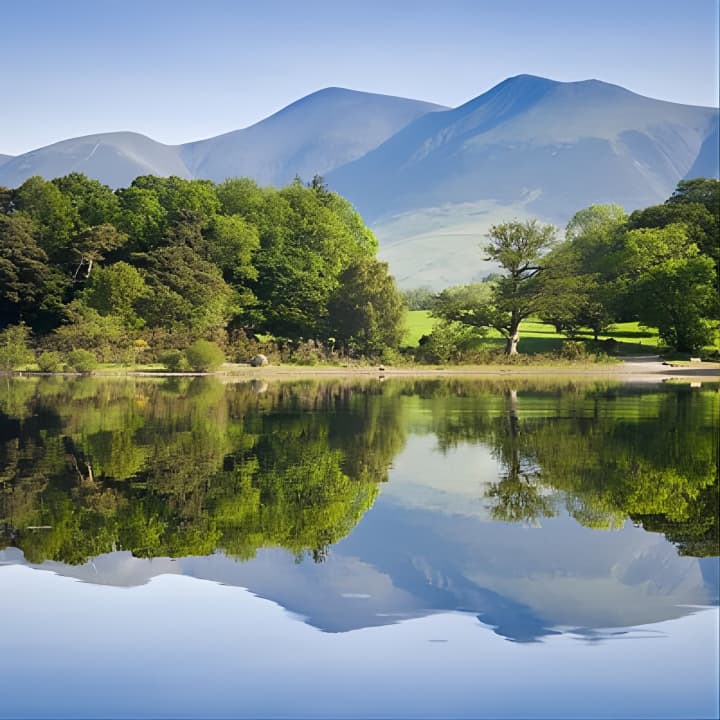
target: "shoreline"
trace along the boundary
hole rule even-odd
[[[215,377],[225,382],[258,379],[264,380],[308,377],[363,378],[388,379],[395,377],[463,377],[467,378],[534,377],[569,377],[580,379],[596,380],[600,379],[638,382],[697,381],[720,382],[720,363],[702,363],[695,367],[687,365],[677,366],[666,365],[659,361],[638,358],[615,364],[601,365],[566,365],[495,366],[413,367],[355,366],[351,367],[323,366],[268,365],[263,367],[253,367],[248,364],[227,364],[221,369],[211,372],[171,372],[160,370],[101,370],[86,374],[69,372],[49,373],[26,371],[13,373],[17,376],[33,376],[58,377],[69,376],[146,378],[159,377]]]

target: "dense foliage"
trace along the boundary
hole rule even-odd
[[[711,344],[720,319],[720,301],[718,293],[718,264],[720,260],[720,180],[697,179],[680,182],[674,194],[662,205],[639,210],[627,216],[619,205],[594,205],[580,211],[568,223],[563,242],[554,242],[553,228],[533,222],[511,222],[491,227],[486,253],[501,266],[501,273],[485,282],[445,290],[434,298],[432,313],[445,322],[428,340],[434,344],[459,324],[476,332],[493,327],[507,339],[506,354],[516,354],[520,322],[530,316],[540,317],[571,339],[586,328],[597,338],[615,322],[638,321],[644,326],[656,328],[667,347],[692,354]],[[467,333],[459,336],[457,348],[467,343]]]
[[[462,444],[485,444],[498,459],[499,474],[479,475],[477,488],[497,520],[533,524],[564,509],[581,524],[595,528],[621,527],[628,517],[650,530],[663,532],[688,555],[718,555],[718,495],[717,390],[665,385],[640,388],[604,383],[562,386],[524,381],[394,380],[387,382],[300,382],[270,385],[256,382],[223,385],[212,378],[116,381],[87,378],[34,378],[10,379],[0,389],[0,544],[21,547],[29,561],[58,560],[79,564],[98,554],[122,548],[142,557],[208,554],[219,548],[239,558],[249,558],[261,547],[278,546],[322,560],[329,546],[347,534],[373,502],[408,434],[432,434],[442,453]]]
[[[262,188],[249,179],[232,179],[218,185],[208,181],[140,176],[129,187],[117,191],[77,173],[49,182],[34,176],[14,190],[0,188],[0,329],[25,323],[46,349],[64,352],[81,349],[93,353],[98,360],[120,362],[136,359],[138,340],[155,360],[164,349],[183,349],[200,339],[217,342],[234,356],[245,350],[232,347],[233,339],[268,334],[292,346],[304,341],[336,346],[349,353],[375,355],[398,344],[404,306],[386,265],[375,260],[377,241],[347,200],[327,190],[319,177],[306,187],[299,180],[282,189]]]

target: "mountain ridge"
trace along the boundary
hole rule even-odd
[[[115,188],[128,185],[141,174],[174,175],[185,178],[195,177],[222,181],[228,177],[244,175],[253,177],[263,184],[286,184],[297,174],[312,177],[363,155],[416,117],[446,107],[423,101],[329,86],[305,96],[252,125],[208,138],[176,145],[165,144],[145,135],[131,131],[96,133],[63,140],[0,161],[0,185],[16,187],[34,174],[50,179],[78,170]],[[291,142],[298,136],[299,112],[304,113],[303,139],[307,147]],[[277,152],[279,147],[294,165],[288,168]],[[353,113],[361,123],[351,124]]]
[[[167,145],[133,132],[101,133],[63,141],[0,161],[0,185],[15,187],[34,174],[50,179],[77,170],[115,187],[128,186],[137,175],[154,174],[223,181],[228,177],[249,176],[262,185],[285,185],[298,175],[306,181],[317,174],[355,205],[380,240],[381,254],[402,286],[429,284],[432,288],[474,280],[493,270],[482,262],[477,246],[491,224],[510,218],[534,217],[563,226],[574,212],[590,204],[616,203],[630,210],[662,202],[671,194],[679,180],[699,176],[720,177],[718,154],[719,116],[718,108],[685,105],[647,97],[597,79],[563,82],[526,73],[508,78],[455,108],[394,96],[330,87],[308,94],[251,126],[180,145]]]

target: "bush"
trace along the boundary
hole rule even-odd
[[[216,369],[225,361],[225,357],[221,348],[215,343],[205,340],[197,340],[185,351],[185,356],[190,367],[194,370],[200,372],[204,372]]]
[[[41,372],[49,372],[47,373],[57,372],[62,369],[63,363],[60,353],[55,351],[46,351],[39,356],[37,362]]]
[[[9,326],[0,332],[0,371],[10,372],[14,369],[32,362],[34,356],[32,350],[28,349],[29,342],[30,330],[23,323],[13,326]]]
[[[432,364],[457,363],[475,360],[483,340],[483,333],[479,330],[457,322],[442,321],[436,324],[430,334],[423,336],[420,340],[416,356],[419,361]]]
[[[69,367],[77,372],[84,373],[90,373],[97,365],[97,360],[94,354],[87,350],[83,349],[77,349],[70,352],[67,357],[67,363]]]
[[[560,358],[568,360],[586,360],[589,358],[587,349],[584,343],[577,341],[564,341],[561,349],[559,353]]]
[[[188,365],[184,354],[179,350],[168,350],[159,355],[159,360],[169,372],[179,372],[187,369]]]

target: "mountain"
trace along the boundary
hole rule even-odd
[[[13,158],[13,156],[8,155],[4,154],[0,154],[0,166],[7,162]]]
[[[90,177],[98,179],[112,187],[128,186],[137,175],[153,174],[163,176],[176,175],[187,179],[191,176],[183,161],[178,147],[161,144],[143,135],[129,132],[118,132],[92,135],[63,141],[15,157],[0,166],[0,185],[15,187],[36,174],[48,179],[79,171]]]
[[[35,174],[49,179],[73,172],[82,172],[113,187],[128,186],[138,174],[206,178],[220,182],[228,177],[249,176],[264,184],[286,185],[297,175],[309,180],[314,174],[322,174],[366,154],[410,122],[429,112],[446,108],[426,102],[336,88],[327,88],[303,98],[251,127],[201,141],[175,146],[164,145],[142,135],[128,132],[98,134],[67,140],[26,153],[0,164],[0,185],[16,187]]]
[[[720,123],[717,113],[715,119],[710,131],[703,143],[696,159],[686,176],[686,179],[701,177],[720,177]]]
[[[34,566],[15,548],[0,549],[0,565],[21,564],[91,583],[128,588],[147,583],[159,575],[176,574],[247,589],[255,595],[273,601],[318,629],[333,633],[384,625],[440,612],[464,611],[475,615],[498,634],[521,643],[535,641],[564,628],[588,637],[604,637],[609,629],[660,622],[688,614],[692,607],[712,605],[714,586],[706,579],[704,568],[713,564],[714,558],[682,557],[662,536],[629,526],[609,534],[581,527],[565,516],[544,521],[541,540],[526,528],[509,524],[494,524],[477,515],[424,508],[427,503],[463,501],[428,487],[409,507],[399,496],[380,500],[349,536],[336,545],[323,563],[301,562],[288,552],[276,548],[260,550],[252,559],[242,562],[222,554],[175,558],[135,558],[128,552],[114,552],[96,557],[81,566],[49,561]]]
[[[482,243],[490,225],[510,219],[536,217],[563,227],[575,211],[594,203],[617,203],[629,210],[664,201],[683,177],[718,176],[718,109],[683,105],[643,97],[621,87],[594,80],[564,83],[524,74],[507,80],[453,110],[421,101],[329,87],[302,98],[251,127],[183,145],[169,146],[130,132],[100,134],[63,141],[10,159],[0,155],[0,185],[14,187],[36,173],[50,179],[77,170],[115,187],[126,186],[140,174],[174,175],[223,181],[227,177],[250,176],[262,184],[285,185],[297,175],[306,180],[317,174],[323,175],[331,188],[350,198],[380,239],[381,252],[401,286],[411,287],[426,284],[435,288],[480,279],[496,268],[483,260]]]
[[[266,119],[248,128],[182,146],[182,156],[193,175],[220,182],[229,177],[250,176],[262,184],[285,185],[297,175],[306,180],[317,174],[323,175],[337,167],[357,159],[376,147],[414,120],[432,111],[447,109],[430,103],[333,87],[306,96]]]
[[[567,83],[522,74],[507,80],[460,107],[420,117],[369,154],[334,171],[326,177],[331,188],[347,196],[376,230],[386,257],[401,283],[443,285],[479,278],[491,268],[482,265],[482,254],[478,247],[491,223],[505,218],[535,216],[563,226],[575,211],[593,203],[619,203],[629,210],[664,201],[680,179],[696,174],[717,175],[718,109],[676,104],[643,97],[620,87],[595,80]]]

